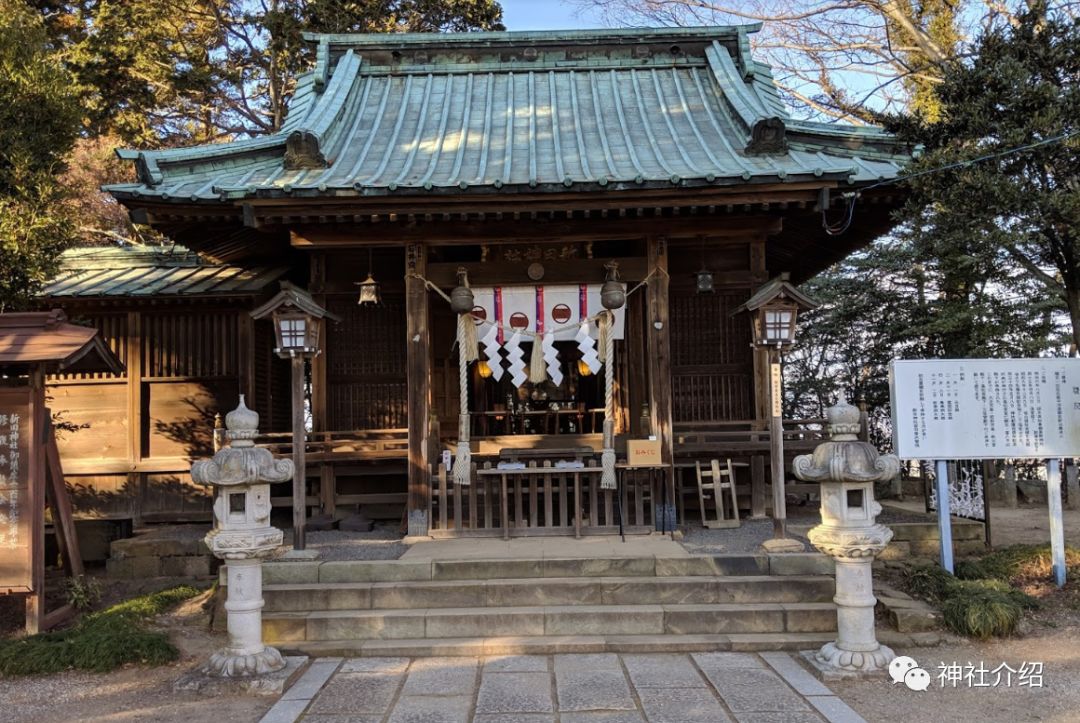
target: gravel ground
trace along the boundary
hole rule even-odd
[[[321,531],[311,531],[307,533],[307,547],[316,550],[320,553],[319,559],[325,561],[354,560],[396,560],[410,548],[401,542],[402,536],[397,530],[395,525],[377,525],[371,532]],[[285,530],[285,541],[291,539],[291,530]]]
[[[681,542],[685,549],[693,554],[738,554],[759,552],[761,543],[772,537],[772,519],[743,519],[740,527],[723,529],[704,529],[691,517],[690,521],[681,527],[684,537]],[[808,551],[812,549],[806,537],[806,532],[820,522],[819,503],[813,500],[802,504],[788,503],[788,534],[806,544]],[[878,521],[887,524],[906,522],[934,522],[934,517],[888,507],[884,507],[882,514],[877,517]],[[696,509],[687,509],[688,515],[696,515]]]

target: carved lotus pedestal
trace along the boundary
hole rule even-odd
[[[835,560],[836,594],[838,632],[836,641],[828,643],[815,653],[803,654],[826,678],[876,676],[884,674],[895,653],[877,642],[874,615],[876,600],[872,591],[872,562],[885,548],[893,536],[891,529],[875,522],[882,506],[874,500],[874,482],[891,479],[899,472],[899,460],[893,455],[881,456],[871,444],[858,440],[859,411],[842,400],[828,411],[830,440],[819,445],[811,455],[800,456],[794,460],[793,471],[798,479],[821,483],[821,524],[809,531],[808,536],[814,547]]]

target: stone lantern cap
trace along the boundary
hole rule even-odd
[[[874,446],[857,438],[860,427],[860,411],[841,396],[835,405],[826,411],[830,439],[817,446],[812,454],[796,457],[793,463],[793,472],[798,479],[811,482],[873,482],[893,479],[899,472],[899,459],[893,455],[880,455]]]
[[[230,445],[217,452],[212,459],[195,461],[192,465],[191,476],[195,483],[222,486],[232,486],[277,483],[291,480],[293,475],[293,461],[286,459],[275,459],[269,450],[254,446],[254,439],[257,435],[259,417],[258,413],[246,407],[244,395],[240,395],[239,406],[226,415],[225,422]]]

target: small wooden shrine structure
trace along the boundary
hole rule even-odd
[[[69,323],[63,311],[0,314],[0,594],[26,594],[26,629],[30,634],[51,627],[72,612],[69,605],[45,614],[45,507],[48,500],[56,535],[68,574],[81,574],[83,568],[70,503],[57,449],[52,414],[47,406],[45,376],[61,372],[77,373],[122,372],[122,365],[103,342],[97,330]]]
[[[728,456],[737,462],[740,501],[752,514],[765,515],[769,440],[765,356],[752,348],[748,316],[732,314],[764,284],[784,272],[797,284],[888,229],[898,191],[883,186],[863,192],[846,235],[830,236],[822,216],[846,213],[845,195],[896,176],[910,155],[891,136],[873,128],[813,123],[790,118],[767,67],[752,57],[748,38],[757,26],[700,28],[394,35],[309,35],[317,62],[297,83],[283,127],[275,134],[200,148],[120,152],[137,168],[137,181],[108,188],[138,222],[150,224],[192,251],[205,266],[156,283],[117,267],[92,280],[70,266],[79,294],[65,297],[63,284],[50,286],[49,303],[78,305],[128,357],[128,396],[111,409],[128,445],[108,474],[159,474],[158,458],[187,452],[163,441],[185,418],[181,399],[207,400],[203,408],[230,408],[239,389],[262,417],[275,452],[289,454],[283,374],[268,337],[243,317],[285,277],[342,320],[327,325],[321,354],[310,362],[309,508],[332,515],[361,503],[369,508],[406,503],[410,532],[439,535],[567,534],[612,530],[620,509],[630,531],[650,529],[674,507],[683,512],[678,479],[696,460]],[[476,299],[481,337],[497,323],[493,346],[465,371],[474,480],[455,488],[442,461],[461,435],[457,319],[443,295],[455,287],[463,269]],[[598,312],[598,291],[612,260],[629,295],[617,318],[614,369],[591,369],[578,324]],[[614,374],[614,419],[621,497],[597,486],[605,374]],[[625,467],[625,442],[652,436],[660,442],[662,466],[652,471]],[[553,357],[543,381],[521,381],[518,357],[533,377],[532,335],[552,332]],[[785,419],[785,449],[794,456],[820,439],[820,424]],[[247,275],[243,290],[207,296],[216,278],[216,268]],[[358,305],[358,284],[370,279],[379,285],[379,303]],[[99,475],[94,463],[78,458],[80,473]],[[99,446],[95,429],[78,443]],[[119,277],[132,286],[104,291]]]

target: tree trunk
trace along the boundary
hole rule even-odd
[[[1080,289],[1067,287],[1065,292],[1067,308],[1069,313],[1072,343],[1070,349],[1069,356],[1077,356],[1080,352]]]

